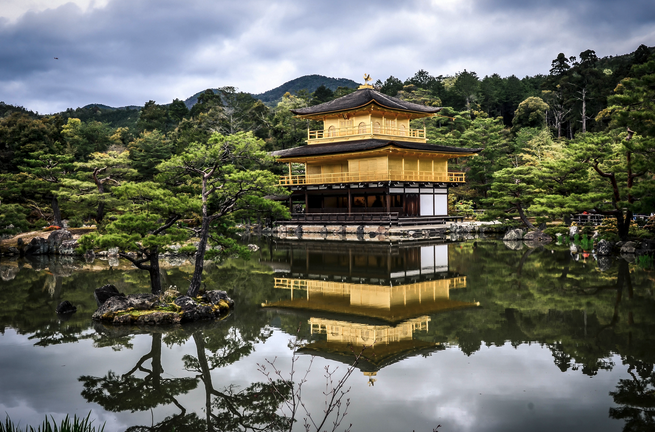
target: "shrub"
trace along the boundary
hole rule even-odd
[[[564,225],[559,225],[557,226],[549,227],[544,230],[543,232],[548,235],[552,237],[556,236],[556,234],[568,235],[569,229],[569,228]]]
[[[78,216],[69,218],[68,222],[68,226],[72,228],[78,228],[83,226],[83,221],[81,217],[76,217]]]

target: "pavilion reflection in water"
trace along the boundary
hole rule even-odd
[[[464,302],[450,298],[450,290],[466,288],[466,277],[448,270],[448,244],[428,244],[407,246],[323,244],[297,243],[281,244],[286,250],[286,266],[274,265],[278,273],[284,273],[284,277],[275,277],[275,287],[288,292],[286,298],[261,306],[294,310],[301,314],[309,313],[308,321],[313,339],[301,351],[346,362],[352,362],[354,352],[359,352],[364,346],[366,359],[357,366],[368,375],[374,375],[380,368],[412,355],[430,352],[440,348],[437,343],[416,338],[417,332],[428,332],[430,315],[455,310],[479,306],[478,302]]]

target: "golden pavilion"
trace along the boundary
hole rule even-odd
[[[346,223],[369,222],[402,223],[441,223],[455,218],[448,216],[448,188],[465,183],[465,174],[461,172],[449,172],[448,159],[476,155],[482,149],[460,148],[427,144],[426,129],[412,129],[409,121],[436,115],[442,108],[426,106],[401,100],[376,91],[372,86],[365,84],[353,93],[319,105],[292,110],[296,117],[323,122],[323,130],[308,130],[307,145],[274,152],[279,161],[288,164],[288,174],[281,177],[280,183],[290,188],[289,204],[292,210],[293,223]]]

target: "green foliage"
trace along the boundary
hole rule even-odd
[[[650,269],[654,268],[654,260],[653,256],[644,254],[645,255],[641,255],[637,256],[637,264],[639,268],[644,269]]]
[[[546,112],[549,107],[540,97],[530,97],[520,103],[515,113],[512,123],[512,131],[516,133],[522,128],[528,127],[533,128],[543,128],[546,124]]]
[[[129,156],[132,166],[136,169],[143,179],[152,180],[157,173],[156,166],[163,161],[169,158],[172,154],[173,148],[173,144],[160,130],[155,130],[151,132],[145,131],[140,134],[138,138],[131,143],[129,147]]]
[[[547,228],[543,230],[544,234],[546,234],[553,237],[557,234],[568,235],[569,232],[569,228],[563,225],[560,225],[556,226],[552,226]]]
[[[17,204],[0,204],[0,235],[13,235],[25,231],[29,228],[29,223],[26,217],[30,214],[29,210]],[[10,228],[11,224],[14,226]]]
[[[473,215],[474,213],[474,208],[473,201],[469,200],[468,201],[462,200],[464,201],[459,201],[455,203],[454,209],[457,214],[460,215],[466,216],[468,217]]]
[[[68,226],[72,228],[77,228],[82,227],[84,223],[82,218],[77,216],[75,216],[68,219]]]
[[[112,132],[108,125],[97,121],[91,121],[84,123],[80,119],[69,118],[67,122],[61,129],[61,134],[68,147],[67,152],[75,155],[76,160],[84,160],[92,153],[105,151],[111,144],[111,140]]]
[[[648,230],[637,227],[639,226],[631,225],[629,231],[629,233],[630,237],[634,237],[642,239],[651,238],[655,237],[653,233]]]
[[[112,208],[117,206],[119,202],[117,198],[111,195],[111,189],[122,181],[131,179],[136,177],[136,171],[130,167],[129,153],[125,151],[121,153],[113,151],[103,153],[91,153],[87,162],[78,162],[74,164],[76,171],[67,178],[62,180],[62,186],[55,193],[60,200],[66,204],[65,208],[70,211],[74,208],[77,214],[83,217],[90,217],[99,222],[103,220],[106,208]]]
[[[24,164],[29,154],[37,152],[48,153],[56,151],[61,153],[61,147],[58,143],[61,139],[61,118],[56,116],[39,118],[33,118],[29,115],[21,112],[13,112],[6,117],[0,119],[0,173],[13,173],[18,172],[18,167]]]
[[[317,105],[332,100],[334,96],[334,92],[322,84],[322,85],[317,88],[312,94],[311,105]]]

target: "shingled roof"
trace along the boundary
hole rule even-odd
[[[425,113],[430,114],[436,113],[442,109],[441,107],[431,107],[405,101],[392,97],[371,89],[359,89],[359,90],[334,100],[314,106],[291,110],[292,113],[300,116],[321,114],[349,110],[358,108],[374,102],[383,107],[396,110]]]
[[[468,154],[481,152],[482,148],[462,148],[436,145],[432,144],[374,139],[351,141],[336,143],[320,144],[308,145],[272,152],[272,155],[281,158],[290,158],[320,156],[343,153],[351,153],[378,149],[389,146],[405,149],[458,154],[456,153]]]

